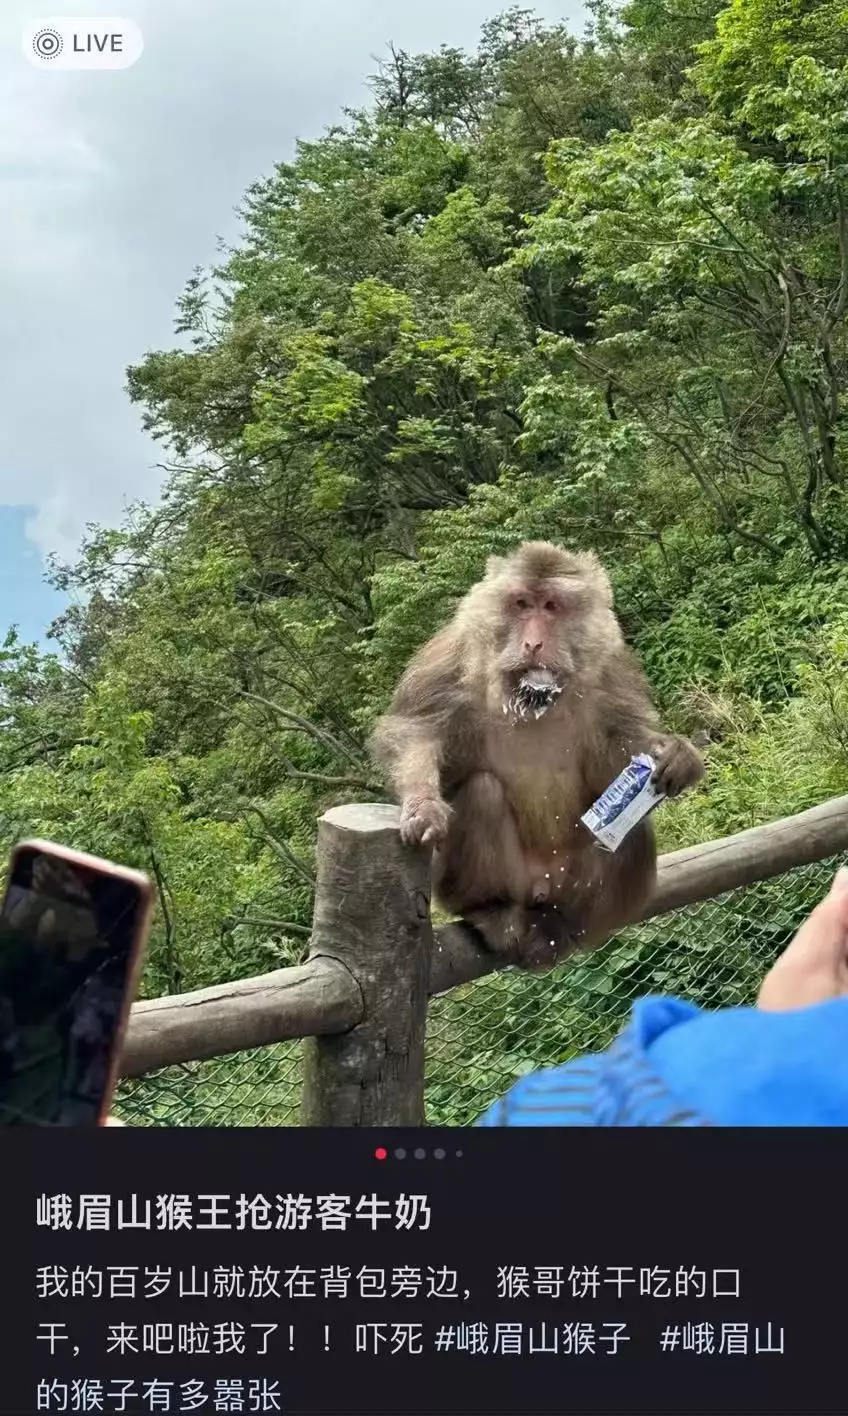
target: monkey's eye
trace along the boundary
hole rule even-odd
[[[527,611],[530,607],[530,602],[524,597],[518,597],[515,602],[516,608],[520,611]]]
[[[558,612],[559,606],[557,602],[553,600],[547,600],[544,606],[545,611],[552,614]]]

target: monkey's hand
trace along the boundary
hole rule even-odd
[[[657,764],[653,777],[654,785],[669,798],[676,797],[684,790],[697,784],[704,777],[705,767],[702,758],[691,742],[680,736],[668,736],[662,738],[655,746],[652,753]]]
[[[406,845],[427,844],[437,847],[442,844],[446,837],[452,809],[439,798],[423,796],[410,796],[404,800],[401,811],[400,827],[401,839]]]

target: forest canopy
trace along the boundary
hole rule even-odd
[[[585,36],[513,8],[484,26],[476,50],[412,54],[391,47],[371,81],[371,100],[248,189],[240,238],[215,269],[195,271],[178,303],[173,348],[151,352],[128,372],[128,394],[162,451],[167,474],[158,504],[134,506],[121,527],[91,527],[74,565],[54,565],[52,578],[73,602],[51,629],[56,651],[45,655],[10,632],[2,652],[1,810],[7,843],[33,832],[140,867],[154,875],[159,908],[143,991],[153,996],[258,972],[300,958],[310,929],[316,816],[339,801],[386,798],[363,753],[365,738],[410,653],[437,627],[492,554],[529,535],[599,552],[614,581],[618,611],[670,724],[710,736],[706,786],[657,818],[665,848],[724,834],[848,791],[848,426],[846,419],[848,276],[848,12],[842,6],[785,0],[635,0],[618,10],[596,2]]]

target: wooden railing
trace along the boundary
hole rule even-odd
[[[305,963],[244,980],[136,1004],[132,1010],[121,1070],[124,1077],[136,1077],[169,1065],[212,1058],[300,1037],[306,1041],[301,1124],[317,1126],[423,1125],[424,1089],[424,1045],[429,997],[492,972],[498,964],[462,923],[433,928],[430,913],[430,851],[402,846],[396,807],[369,803],[332,808],[319,820],[315,904],[309,956]],[[642,918],[651,918],[827,858],[848,848],[848,795],[784,819],[660,857],[656,890]]]

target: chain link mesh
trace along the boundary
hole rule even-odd
[[[635,998],[653,993],[673,994],[710,1009],[751,1003],[766,971],[828,888],[838,862],[832,858],[633,927],[598,951],[578,958],[543,976],[508,970],[462,986],[432,1000],[428,1020],[426,1079],[426,1122],[431,1125],[467,1125],[524,1073],[605,1048],[619,1031]],[[298,1125],[301,1082],[301,1042],[294,1041],[198,1063],[170,1067],[120,1084],[114,1110],[127,1124],[237,1127]]]

